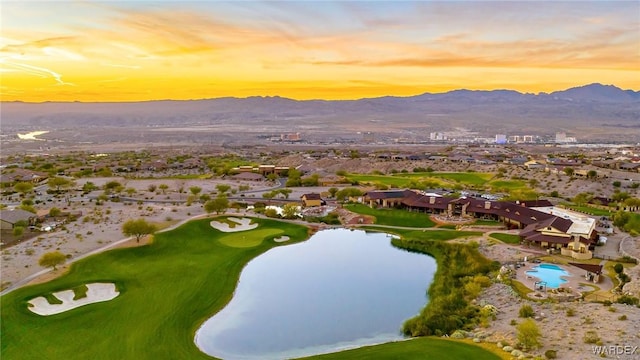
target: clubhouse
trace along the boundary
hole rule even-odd
[[[364,194],[360,201],[372,207],[394,207],[403,208],[410,211],[438,214],[449,217],[493,220],[502,222],[510,229],[520,229],[521,243],[539,246],[553,252],[559,252],[563,255],[582,260],[592,258],[594,247],[597,241],[597,233],[595,229],[595,220],[580,214],[563,209],[555,208],[548,200],[516,201],[493,201],[468,197],[455,198],[442,196],[438,194],[409,189],[386,191],[371,191]]]

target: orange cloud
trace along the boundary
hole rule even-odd
[[[46,101],[51,100],[76,100],[89,101],[118,100],[185,99],[224,96],[278,95],[296,98],[357,98],[366,96],[405,95],[438,90],[443,91],[462,87],[486,89],[502,87],[525,91],[549,91],[592,82],[612,83],[625,88],[640,88],[638,38],[637,28],[627,22],[614,22],[605,15],[580,18],[586,31],[571,30],[557,35],[531,32],[521,36],[517,19],[505,19],[504,34],[490,28],[487,21],[461,28],[456,25],[474,14],[464,6],[457,6],[459,15],[444,11],[438,23],[427,23],[420,17],[442,10],[431,5],[415,4],[416,11],[403,18],[381,12],[366,11],[357,3],[340,3],[339,7],[353,18],[353,22],[333,28],[335,20],[327,13],[317,12],[319,21],[326,22],[326,28],[315,23],[308,27],[287,13],[293,5],[286,3],[267,3],[271,12],[253,21],[225,17],[216,13],[171,8],[126,10],[102,4],[92,4],[109,15],[99,19],[99,26],[90,27],[77,25],[46,30],[3,29],[3,37],[0,41],[0,68],[2,100]],[[313,18],[314,10],[295,3],[298,14]],[[545,19],[547,26],[552,27],[553,21]]]

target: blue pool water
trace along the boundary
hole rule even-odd
[[[568,281],[562,277],[567,277],[571,275],[567,271],[556,265],[550,264],[541,264],[531,269],[533,270],[525,271],[527,275],[535,277],[544,282],[545,280],[547,288],[557,288],[564,283]]]

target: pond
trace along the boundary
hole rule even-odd
[[[403,322],[417,314],[427,301],[427,292],[436,270],[436,261],[429,256],[403,251],[392,246],[390,235],[381,233],[369,233],[359,230],[333,229],[318,232],[305,242],[275,248],[251,261],[243,271],[233,298],[225,308],[206,321],[197,332],[195,342],[202,351],[210,355],[224,359],[279,359],[312,355],[403,339],[400,330]]]

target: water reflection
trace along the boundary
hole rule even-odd
[[[220,312],[205,322],[196,335],[196,343],[201,350],[210,355],[226,359],[280,359],[336,351],[342,349],[402,339],[400,327],[404,320],[415,315],[426,303],[426,293],[436,269],[435,260],[428,256],[406,252],[390,246],[390,237],[385,234],[335,229],[318,232],[306,242],[273,249],[250,262],[244,270],[232,301]]]

